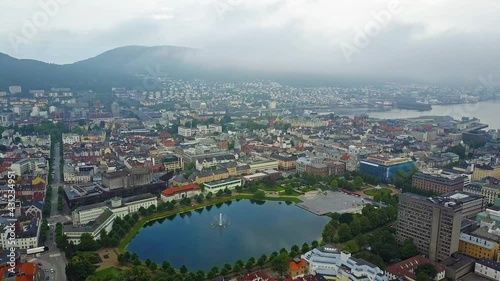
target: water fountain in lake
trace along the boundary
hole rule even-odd
[[[218,228],[222,229],[227,227],[231,224],[230,223],[228,219],[228,218],[221,213],[220,213],[218,217],[215,217],[211,223],[212,227],[214,228]]]

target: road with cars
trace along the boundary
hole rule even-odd
[[[49,175],[53,179],[51,184],[52,188],[51,209],[51,217],[47,219],[50,228],[47,240],[44,245],[49,247],[49,250],[36,256],[30,255],[27,260],[38,264],[41,270],[43,270],[42,275],[42,280],[66,281],[65,267],[67,262],[64,252],[62,252],[57,248],[55,238],[55,226],[58,222],[63,223],[70,220],[68,216],[59,214],[57,210],[58,192],[58,187],[61,186],[60,161],[60,143],[55,143],[53,162],[51,162],[53,174]]]

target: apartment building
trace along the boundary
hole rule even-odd
[[[500,263],[498,262],[486,259],[480,259],[476,261],[475,268],[474,272],[478,275],[494,280],[500,280]]]
[[[279,170],[283,170],[286,171],[291,170],[295,170],[296,168],[296,164],[297,160],[299,157],[297,155],[293,154],[289,154],[271,153],[270,158],[278,161],[278,166]]]
[[[496,182],[491,181],[489,182],[475,182],[464,188],[464,191],[468,191],[467,192],[485,196],[486,199],[488,204],[494,204],[496,199],[500,194],[500,181],[496,181]]]
[[[459,243],[459,251],[464,254],[471,257],[478,259],[485,259],[496,260],[497,258],[499,248],[499,244],[480,237],[465,233],[461,233]]]
[[[430,259],[439,261],[445,259],[458,250],[459,239],[460,235],[463,205],[443,198],[430,198],[410,193],[405,193],[400,195],[399,202],[397,227],[396,236],[398,242],[401,243],[408,239],[412,239],[420,253],[429,257]]]
[[[472,175],[472,180],[475,181],[479,181],[485,178],[490,177],[500,178],[500,166],[480,165],[476,166],[475,165]]]

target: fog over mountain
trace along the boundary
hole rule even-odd
[[[239,0],[108,0],[103,8],[102,1],[90,0],[84,2],[58,0],[62,3],[47,11],[36,1],[0,1],[0,9],[11,11],[0,19],[0,51],[16,58],[29,58],[51,63],[68,64],[87,59],[114,48],[130,45],[156,46],[167,45],[188,47],[197,50],[173,57],[168,55],[168,64],[176,66],[176,71],[192,74],[222,73],[231,74],[235,73],[278,76],[319,77],[332,80],[371,81],[410,81],[452,84],[476,84],[479,76],[500,76],[500,52],[494,48],[500,44],[500,6],[496,0],[413,0],[390,1],[382,0],[345,1],[329,0],[261,0],[257,1]],[[35,26],[36,31],[28,37],[22,32],[38,13],[45,13],[48,19],[45,24]],[[137,56],[114,53],[130,67],[139,65],[131,61]],[[90,61],[76,63],[80,68]],[[153,60],[154,64],[167,63]],[[43,0],[48,3],[57,0]]]

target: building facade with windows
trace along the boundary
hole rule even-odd
[[[461,228],[462,212],[463,208],[461,204],[449,200],[429,198],[411,193],[405,193],[400,195],[399,199],[398,218],[396,230],[396,236],[398,243],[402,244],[405,240],[409,239],[413,240],[419,252],[429,257],[430,259],[439,261],[447,258],[453,253],[458,251],[458,247]]]
[[[330,245],[326,245],[314,249],[302,255],[301,258],[306,261],[309,268],[309,274],[315,275],[320,274],[329,278],[336,278],[332,280],[342,280],[361,281],[365,280],[380,281],[388,281],[388,278],[384,275],[384,271],[378,267],[362,259],[358,259],[351,256],[349,252],[339,250]]]
[[[360,165],[359,169],[361,173],[370,175],[377,178],[383,182],[391,182],[393,178],[398,171],[408,172],[415,168],[416,166],[415,162],[410,158],[396,158],[374,157],[369,157],[366,159],[360,161]]]
[[[500,280],[500,263],[498,262],[486,259],[480,259],[476,260],[475,268],[474,272],[478,275],[494,280]]]
[[[242,179],[236,178],[229,178],[231,179],[227,179],[218,181],[204,183],[204,193],[206,194],[211,193],[215,195],[218,191],[224,191],[226,188],[230,190],[234,190],[237,187],[242,185]]]
[[[459,243],[459,251],[464,254],[471,257],[478,259],[485,259],[496,260],[497,258],[499,248],[499,244],[495,242],[469,234],[465,233],[461,233]]]
[[[202,193],[200,186],[196,184],[188,184],[178,187],[172,187],[168,188],[161,192],[161,200],[164,202],[170,202],[174,200],[178,201],[183,199],[186,198],[191,198]]]
[[[418,188],[422,190],[431,191],[438,194],[449,193],[447,192],[458,191],[463,190],[464,186],[464,179],[460,176],[452,177],[439,174],[416,173],[412,177],[412,186]]]

